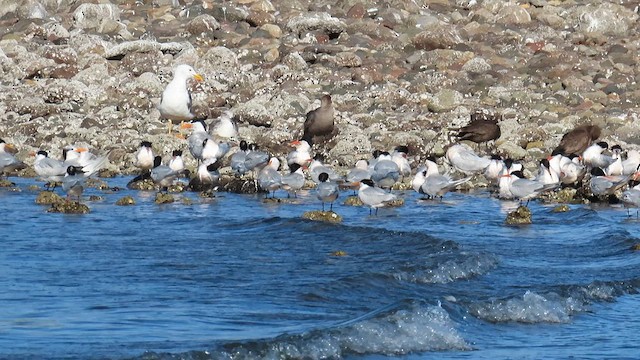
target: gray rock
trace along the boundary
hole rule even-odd
[[[178,42],[161,43],[150,40],[135,40],[118,44],[111,47],[105,52],[104,57],[107,59],[119,59],[130,53],[138,52],[143,53],[147,52],[160,51],[164,53],[176,54],[190,47],[189,43],[176,43]]]
[[[449,111],[460,105],[463,99],[463,95],[457,91],[449,89],[443,89],[434,95],[431,99],[428,104],[428,109],[433,112],[439,113],[442,112]]]
[[[531,17],[528,11],[524,8],[518,5],[509,5],[501,8],[496,16],[496,22],[508,25],[521,24],[526,24],[531,22]]]
[[[199,35],[205,33],[209,34],[216,30],[220,29],[220,25],[216,19],[212,16],[207,14],[203,14],[198,16],[189,22],[186,26],[186,30],[193,35]]]
[[[120,10],[118,6],[110,3],[93,4],[89,3],[84,3],[77,7],[73,14],[76,28],[84,29],[97,28],[104,20],[109,20],[120,21]]]
[[[311,13],[303,14],[293,17],[286,24],[286,28],[302,37],[306,33],[311,31],[320,30],[327,34],[339,34],[343,32],[346,26],[345,23],[325,12],[319,12],[315,13]]]

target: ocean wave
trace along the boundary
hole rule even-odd
[[[589,310],[589,305],[595,302],[612,301],[616,298],[625,294],[637,293],[640,285],[640,279],[635,279],[628,281],[602,282],[594,282],[584,286],[562,286],[554,291],[539,293],[528,290],[521,296],[516,296],[506,299],[494,300],[487,302],[474,303],[469,308],[469,312],[474,316],[480,319],[494,323],[512,322],[529,323],[569,323],[572,315]]]
[[[449,315],[442,307],[412,302],[407,306],[384,310],[332,328],[316,330],[300,335],[283,335],[276,338],[250,342],[222,344],[218,349],[210,351],[195,351],[179,354],[169,354],[147,353],[139,358],[144,360],[159,359],[328,359],[336,359],[355,354],[376,354],[388,356],[396,356],[419,352],[451,350],[471,350],[471,348],[459,333]]]
[[[400,281],[404,281],[418,283],[436,283],[441,284],[448,283],[459,280],[467,279],[485,274],[497,267],[498,263],[498,259],[495,255],[483,253],[477,253],[473,254],[465,253],[457,253],[453,259],[444,260],[439,257],[434,260],[430,260],[421,267],[415,267],[404,269],[393,274],[394,278]]]

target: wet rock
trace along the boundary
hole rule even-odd
[[[560,203],[574,203],[580,199],[576,199],[576,196],[578,192],[576,189],[567,187],[557,191],[549,193],[552,196],[554,200]]]
[[[36,204],[41,205],[51,205],[55,203],[60,203],[66,201],[59,195],[51,191],[41,191],[37,196],[35,202]]]
[[[176,200],[175,199],[171,194],[166,193],[158,192],[155,197],[154,203],[159,204],[165,204],[172,203]]]
[[[132,196],[125,196],[117,200],[115,204],[120,206],[124,206],[135,205],[136,203]]]
[[[148,190],[146,191],[156,190],[156,186],[152,179],[150,178],[149,174],[145,174],[147,175],[142,175],[137,177],[133,179],[127,184],[127,188],[134,190]]]
[[[193,205],[193,201],[190,198],[186,197],[182,197],[181,199],[181,203],[184,205]]]
[[[638,244],[634,244],[631,248],[632,251],[640,251],[640,243],[636,243]]]
[[[506,220],[506,224],[511,225],[523,225],[532,223],[531,212],[529,208],[525,206],[520,206],[514,211],[507,214]]]
[[[229,192],[240,194],[253,194],[263,192],[259,188],[256,181],[252,179],[246,179],[234,177],[221,177],[220,182],[220,189]]]
[[[330,256],[341,257],[348,256],[348,253],[345,251],[342,250],[339,250],[331,252]]]
[[[0,179],[0,188],[12,187],[16,184],[6,179]]]
[[[77,202],[65,200],[65,201],[53,203],[50,209],[47,210],[48,212],[53,213],[76,214],[86,214],[90,212],[90,210],[88,206],[84,204]]]
[[[302,218],[305,219],[315,221],[320,221],[334,223],[338,223],[342,222],[342,217],[336,213],[332,211],[308,211],[303,213]]]
[[[570,211],[570,209],[568,205],[563,204],[557,206],[552,209],[552,212],[557,213],[566,212]]]
[[[355,196],[351,195],[353,196],[348,196],[345,200],[343,204],[347,206],[364,206],[364,203],[360,200],[358,196]]]

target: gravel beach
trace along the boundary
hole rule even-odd
[[[475,111],[501,115],[501,135],[494,145],[476,147],[481,154],[495,152],[522,161],[530,172],[536,170],[538,160],[557,146],[563,134],[579,124],[597,124],[603,129],[601,139],[627,150],[640,148],[638,46],[638,2],[563,1],[441,0],[336,0],[140,1],[101,1],[90,3],[67,0],[0,1],[0,137],[19,146],[17,157],[31,165],[30,153],[43,148],[57,158],[66,144],[85,144],[98,154],[109,153],[109,169],[121,174],[134,174],[133,155],[142,140],[152,141],[155,153],[167,156],[175,149],[186,150],[186,141],[169,134],[156,106],[176,64],[191,64],[205,79],[192,85],[193,112],[211,122],[229,108],[239,126],[239,136],[283,158],[292,149],[287,143],[301,136],[306,113],[318,107],[322,96],[331,93],[338,133],[326,143],[314,145],[314,151],[324,153],[331,164],[345,169],[377,149],[389,150],[398,145],[407,145],[414,169],[429,155],[442,156],[452,140],[453,129],[464,126]],[[186,154],[187,167],[195,168],[195,160]]]

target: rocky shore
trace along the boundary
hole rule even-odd
[[[205,79],[191,88],[195,113],[213,120],[224,110],[231,109],[239,126],[239,136],[281,157],[291,150],[287,142],[300,136],[306,112],[319,106],[319,98],[328,92],[332,96],[338,135],[318,148],[335,167],[351,167],[359,158],[368,158],[374,149],[390,149],[399,144],[408,145],[414,167],[429,155],[441,156],[452,141],[450,130],[465,125],[475,110],[501,115],[501,134],[494,151],[521,161],[533,172],[539,159],[552,151],[564,133],[579,124],[592,123],[603,128],[603,140],[627,149],[639,149],[640,68],[637,55],[640,44],[637,1],[569,1],[437,0],[287,0],[139,1],[128,0],[88,3],[69,0],[0,0],[0,137],[19,146],[19,158],[31,165],[29,153],[42,148],[57,157],[65,144],[86,144],[96,153],[108,153],[112,172],[127,174],[135,172],[132,157],[142,139],[152,141],[155,153],[169,155],[173,149],[186,149],[186,141],[167,134],[156,105],[177,64],[190,63]],[[193,168],[196,161],[186,154],[187,166]]]

